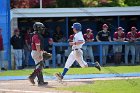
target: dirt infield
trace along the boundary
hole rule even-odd
[[[73,86],[79,85],[86,84],[90,81],[83,82],[65,81],[62,83],[58,83],[58,81],[47,81],[50,83],[46,86],[40,87],[37,86],[37,83],[34,87],[28,80],[11,80],[13,81],[9,80],[11,81],[0,81],[0,93],[78,93],[76,92],[64,91],[56,90],[56,88],[61,87],[66,87],[71,86],[75,85]]]
[[[123,79],[127,79],[140,78],[140,77],[119,77],[117,78],[102,78],[86,79],[79,79],[69,80],[65,80],[61,83],[58,83],[58,82],[54,80],[48,81],[50,83],[46,86],[40,87],[37,86],[37,83],[34,87],[28,80],[12,80],[4,81],[0,81],[0,93],[77,93],[79,92],[69,91],[62,91],[57,89],[57,88],[62,87],[76,86],[81,85],[89,84],[93,83],[97,80],[110,80]]]

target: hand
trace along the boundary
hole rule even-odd
[[[134,42],[134,40],[130,39],[129,42]]]

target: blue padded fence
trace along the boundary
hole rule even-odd
[[[103,56],[102,49],[103,45],[126,45],[130,44],[130,43],[126,41],[124,42],[93,42],[83,44],[86,45],[89,46],[87,45],[94,46],[98,46],[99,48],[99,61],[101,65],[103,65],[102,60],[102,54]],[[70,44],[61,42],[59,43],[53,43],[52,56],[52,62],[54,69],[56,66],[56,47],[61,46],[70,46],[68,45]],[[140,42],[136,42],[133,44],[140,44]]]

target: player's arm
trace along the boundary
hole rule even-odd
[[[128,32],[126,38],[127,41],[131,41],[131,34],[132,33]]]
[[[76,42],[69,42],[70,45],[79,45],[85,43],[85,41],[81,40],[80,40]]]
[[[101,34],[101,32],[98,32],[97,36],[96,34],[96,39],[98,42],[102,42],[101,41],[99,38],[99,37]]]
[[[108,38],[109,42],[113,41],[111,39],[111,35],[109,31],[109,35]]]
[[[98,42],[102,42],[99,40],[99,36],[97,34],[96,39]]]
[[[125,33],[123,33],[122,40],[123,41],[125,41]]]
[[[117,33],[115,31],[114,36],[113,40],[115,41],[118,41],[117,37]]]
[[[41,52],[40,44],[36,44],[36,50],[39,52]]]
[[[33,38],[35,45],[37,51],[40,52],[41,52],[40,40],[38,36],[37,35],[33,37]]]
[[[108,38],[110,42],[112,41],[111,38],[111,36],[108,37]]]

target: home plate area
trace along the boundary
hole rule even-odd
[[[57,88],[62,87],[75,86],[87,84],[93,83],[93,81],[77,81],[77,82],[73,80],[74,81],[67,80],[62,81],[64,82],[59,83],[58,81],[54,80],[49,80],[48,83],[50,83],[46,86],[40,86],[40,87],[36,84],[37,85],[33,85],[27,80],[7,80],[9,81],[5,80],[7,81],[0,81],[0,93],[72,93],[74,92],[67,91],[57,90]],[[78,93],[77,91],[76,93]]]

